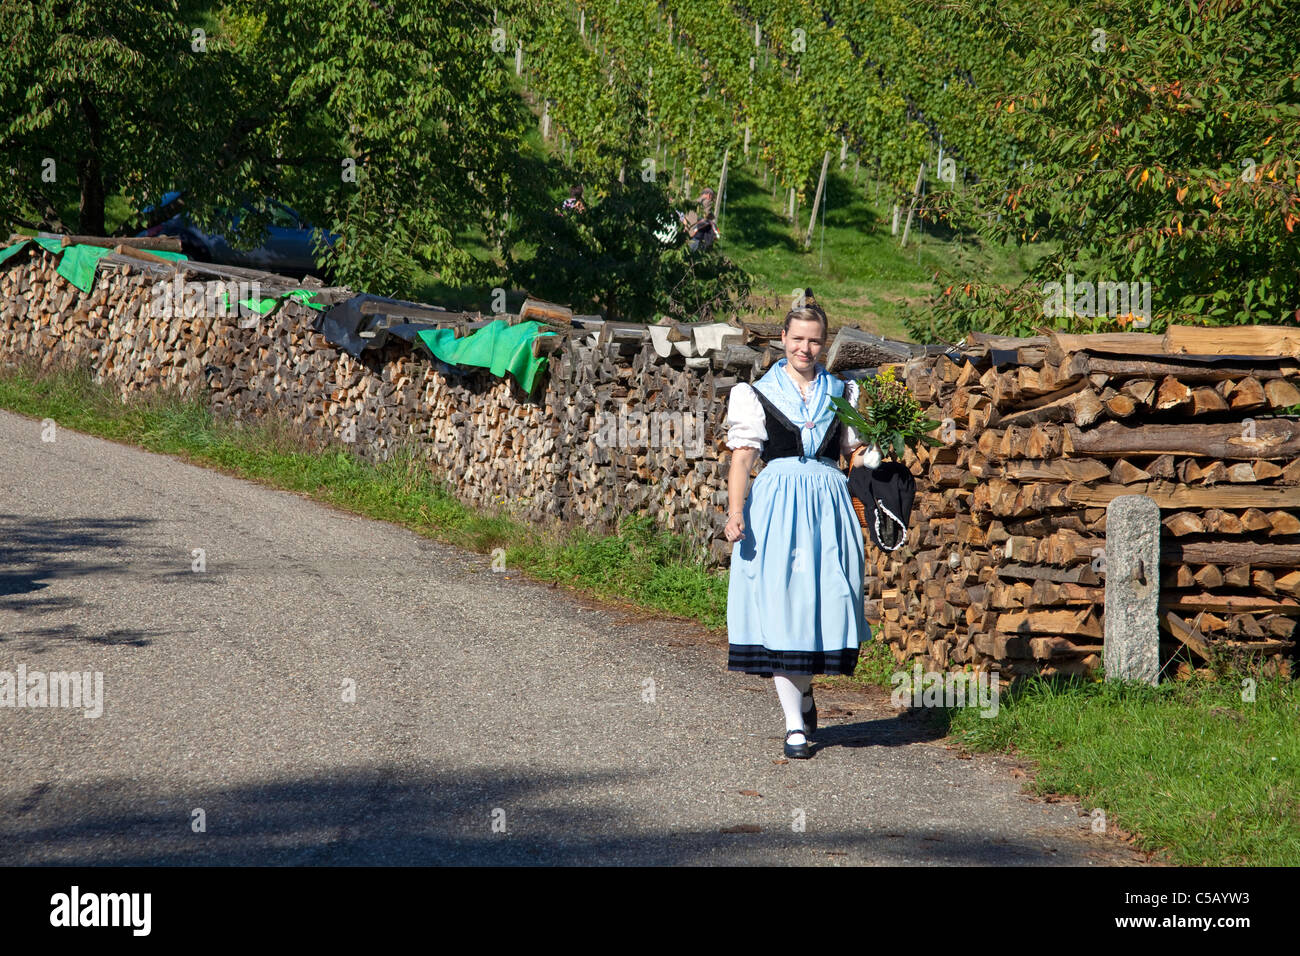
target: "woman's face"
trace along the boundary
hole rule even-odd
[[[822,323],[816,320],[793,320],[790,324],[789,330],[782,333],[782,339],[788,364],[802,374],[811,375],[816,362],[822,351],[825,341]]]

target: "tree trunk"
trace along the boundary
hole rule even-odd
[[[79,213],[79,228],[81,233],[99,236],[105,235],[105,200],[101,160],[102,140],[102,123],[98,110],[84,90],[81,97],[81,106],[86,125],[87,149],[80,156],[78,162],[78,178],[81,190]]]

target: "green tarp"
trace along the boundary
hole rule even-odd
[[[64,248],[57,270],[58,274],[62,276],[83,292],[90,292],[92,288],[97,264],[100,258],[112,252],[112,248],[87,245],[73,245]]]
[[[470,335],[457,339],[453,329],[425,330],[417,332],[418,336],[435,356],[448,364],[474,366],[488,368],[495,376],[502,377],[508,371],[513,374],[525,392],[532,393],[537,374],[546,367],[547,358],[532,356],[532,342],[538,335],[543,324],[533,321],[522,322],[512,326],[499,319]],[[543,332],[545,336],[555,332]]]
[[[112,248],[81,244],[64,247],[59,239],[35,238],[22,240],[0,250],[0,263],[4,262],[30,242],[34,242],[50,253],[61,256],[57,272],[80,290],[87,293],[92,290],[96,268],[99,259],[112,252]],[[187,256],[181,253],[147,250],[153,255],[174,261],[187,260]]]
[[[309,307],[318,310],[326,309],[327,305],[309,301],[315,297],[315,292],[304,289],[297,289],[272,298],[264,298],[259,300],[251,299],[240,300],[239,304],[243,305],[262,316],[266,316],[275,310],[284,299],[292,298]],[[225,293],[224,298],[227,305],[229,304],[229,296]]]
[[[60,239],[35,238],[22,240],[0,250],[0,265],[21,250],[30,242],[34,242],[52,254],[62,256],[56,271],[80,290],[87,293],[92,290],[97,264],[102,257],[112,252],[112,248],[83,244],[63,246]],[[284,298],[294,298],[313,309],[322,310],[327,306],[310,301],[316,293],[303,289],[298,289],[274,298],[242,300],[242,304],[262,315],[272,312]],[[173,261],[188,261],[188,256],[182,253],[156,250],[146,250],[150,255]]]
[[[2,263],[22,249],[30,242],[35,242],[47,251],[57,255],[61,253],[63,248],[60,240],[45,238],[23,239],[0,250],[0,263]]]

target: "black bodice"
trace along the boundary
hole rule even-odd
[[[754,390],[765,412],[767,437],[760,456],[765,463],[777,458],[803,456],[801,428],[793,422],[756,388]],[[837,416],[817,451],[817,456],[838,459],[842,423]]]

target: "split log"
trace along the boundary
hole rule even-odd
[[[872,368],[908,361],[913,355],[912,349],[905,343],[895,341],[850,327],[839,329],[827,353],[824,364],[828,372],[835,373],[845,369]]]
[[[1166,454],[1199,455],[1223,459],[1276,459],[1300,456],[1300,423],[1283,419],[1262,419],[1254,422],[1253,431],[1236,423],[1126,426],[1117,422],[1107,422],[1087,431],[1068,424],[1064,426],[1070,454],[1109,457]]]

